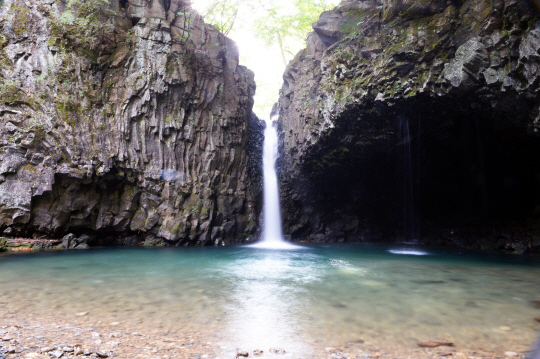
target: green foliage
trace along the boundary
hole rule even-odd
[[[233,28],[235,24],[238,14],[240,6],[246,1],[240,0],[213,0],[208,8],[207,13],[203,15],[205,21],[214,25],[218,30],[226,35],[228,35]]]
[[[400,78],[397,82],[396,80],[395,87],[395,93],[399,93],[403,92],[403,86]]]
[[[271,2],[267,2],[260,0],[252,1],[252,5],[260,7],[265,10],[265,15],[255,21],[254,28],[256,35],[261,38],[270,46],[274,44],[279,45],[285,63],[285,53],[293,55],[291,43],[295,41],[303,43],[307,35],[312,29],[311,24],[317,20],[323,11],[331,9],[333,2],[329,0],[294,0],[291,10],[291,4],[286,5],[282,3],[278,4]]]
[[[212,0],[205,15],[203,15],[205,22],[213,24],[222,32],[227,35],[234,29],[238,22],[239,12],[242,8],[252,16],[253,24],[253,29],[257,37],[263,39],[269,46],[277,44],[280,48],[284,62],[286,53],[292,56],[295,48],[294,42],[303,44],[307,35],[312,29],[311,24],[317,20],[322,12],[333,8],[336,0],[293,0],[289,2],[257,0]]]

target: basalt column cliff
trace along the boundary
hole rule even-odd
[[[89,243],[163,243],[169,245],[241,243],[256,232],[260,208],[260,152],[262,129],[258,119],[251,112],[255,88],[253,73],[238,64],[238,52],[234,43],[208,24],[184,0],[74,1],[8,0],[3,4],[0,22],[0,235],[61,237],[67,233],[84,234]]]
[[[282,145],[281,191],[285,232],[297,240],[326,241],[397,239],[521,253],[540,249],[540,96],[540,26],[535,2],[523,0],[432,0],[367,0],[342,2],[336,9],[323,13],[307,39],[307,48],[299,53],[287,68],[278,106]]]

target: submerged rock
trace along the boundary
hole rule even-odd
[[[243,357],[247,357],[245,358],[249,357],[249,352],[240,350],[241,349],[237,349],[236,358]]]
[[[259,120],[251,112],[255,87],[252,72],[240,65],[236,44],[205,22],[184,0],[140,2],[113,0],[96,9],[100,23],[81,27],[77,21],[69,24],[61,22],[61,15],[69,10],[59,2],[9,0],[4,3],[0,17],[0,119],[0,230],[12,236],[29,236],[36,231],[59,238],[68,233],[86,232],[91,238],[64,238],[63,248],[104,242],[102,235],[129,237],[133,232],[158,238],[168,245],[212,244],[217,236],[227,243],[235,243],[255,234],[261,204],[256,184],[260,181],[250,162],[260,150],[257,140],[249,145],[250,138],[260,138]]]
[[[429,347],[448,346],[453,346],[453,343],[450,342],[444,339],[438,338],[433,338],[425,341],[419,341],[417,344],[421,347]]]
[[[51,356],[53,356],[55,358],[61,358],[64,354],[63,352],[59,350],[56,350],[51,352]]]

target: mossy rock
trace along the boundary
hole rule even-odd
[[[144,245],[144,247],[162,247],[165,245],[161,238],[153,237],[154,236],[150,236],[145,240]]]
[[[0,252],[8,251],[7,250],[7,242],[6,238],[2,237],[0,237]]]

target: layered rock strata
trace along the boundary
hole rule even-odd
[[[299,53],[286,69],[278,106],[281,141],[281,193],[286,232],[295,240],[328,241],[390,239],[419,239],[433,243],[522,252],[540,247],[540,193],[538,180],[540,172],[540,96],[540,27],[534,2],[515,0],[437,0],[433,1],[401,0],[343,1],[335,10],[323,13],[307,40],[307,48]]]
[[[255,85],[252,72],[240,65],[236,44],[208,24],[183,0],[143,0],[77,1],[9,0],[4,3],[0,19],[0,231],[10,236],[44,236],[60,238],[67,233],[91,235],[90,243],[123,243],[122,236],[135,236],[150,243],[163,243],[167,245],[222,244],[242,242],[255,235],[260,207],[260,174],[257,170],[261,147],[261,122],[251,113]],[[251,133],[256,139],[247,145]]]

